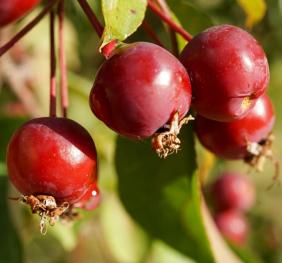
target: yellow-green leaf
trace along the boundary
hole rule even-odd
[[[102,43],[101,48],[112,40],[116,40],[122,41],[126,39],[130,35],[136,31],[136,30],[142,22],[144,18],[147,4],[147,0],[102,0],[102,9],[105,21],[105,27],[102,39]]]
[[[246,14],[246,22],[245,20],[246,27],[251,28],[257,23],[261,21],[263,18],[266,12],[267,7],[265,1],[266,0],[237,0],[237,1],[239,5],[244,11]]]

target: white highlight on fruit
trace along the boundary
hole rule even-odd
[[[257,100],[255,107],[256,107],[256,113],[260,116],[264,116],[265,114],[266,109],[263,103],[263,100]]]
[[[72,145],[68,147],[63,147],[60,151],[62,157],[66,160],[73,165],[78,164],[83,160],[85,156],[84,156],[83,152],[81,152],[78,148],[73,145]]]
[[[154,82],[156,82],[153,84],[160,85],[167,86],[171,80],[171,75],[169,71],[161,71],[156,77]]]
[[[253,64],[249,56],[248,55],[243,53],[242,56],[243,62],[244,60],[244,65],[247,71],[252,71],[253,69]]]
[[[94,189],[91,193],[92,196],[94,197],[98,195],[97,191],[95,190]]]

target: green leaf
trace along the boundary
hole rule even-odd
[[[101,47],[102,47],[111,41],[116,39],[122,41],[126,39],[130,35],[135,32],[144,19],[146,9],[147,1],[145,0],[136,0],[132,1],[126,0],[102,0],[102,9],[105,21],[105,27],[102,39],[102,43]]]
[[[161,263],[167,262],[178,263],[196,263],[195,261],[191,259],[186,257],[182,254],[177,251],[178,250],[173,249],[164,243],[158,240],[157,240],[153,243],[152,248],[152,249],[150,257],[151,261],[148,262]]]
[[[230,244],[230,245],[236,254],[242,259],[244,263],[263,263],[263,262],[259,257],[258,259],[257,255],[253,253],[255,252],[249,250],[248,248],[242,247],[237,247]]]
[[[115,194],[108,194],[106,199],[103,203],[100,208],[100,213],[101,229],[103,233],[104,237],[108,242],[108,246],[112,254],[116,260],[116,262],[143,262],[142,258],[147,254],[150,247],[150,241],[143,231],[134,223],[124,209],[120,201]],[[115,219],[113,221],[113,215]]]
[[[0,134],[0,161],[5,162],[6,150],[8,143],[11,137],[17,128],[19,128],[26,120],[27,119],[19,118],[0,118],[0,125],[1,129]]]
[[[19,263],[23,262],[23,257],[21,244],[17,233],[14,227],[12,220],[10,216],[7,201],[8,203],[7,194],[7,190],[8,186],[7,177],[0,176],[0,209],[1,213],[0,222],[0,261],[7,263]]]
[[[201,188],[196,169],[196,162],[192,126],[183,128],[181,134],[182,148],[180,152],[171,156],[165,160],[161,159],[153,152],[149,141],[134,141],[119,137],[117,141],[116,156],[116,166],[119,182],[118,186],[120,197],[126,209],[135,221],[147,231],[152,237],[163,241],[186,256],[198,262],[242,263],[238,257],[230,250],[220,235],[206,206],[201,192]]]
[[[237,0],[238,4],[244,11],[247,17],[246,18],[246,22],[245,20],[246,27],[251,28],[257,23],[261,21],[263,18],[266,12],[267,7],[265,1],[266,0],[251,0],[253,1],[247,0]]]
[[[200,32],[213,25],[214,25],[214,23],[210,17],[190,3],[192,1],[184,0],[167,0],[167,2],[176,19],[175,20],[181,24],[185,30],[186,30],[193,35],[194,35]],[[184,46],[182,42],[184,41],[180,41],[180,51]],[[184,45],[186,42],[185,40]]]
[[[5,163],[0,161],[0,176],[5,176],[6,174],[6,167]]]
[[[121,199],[125,207],[132,217],[154,237],[162,240],[184,254],[198,261],[207,263],[214,262],[214,259],[204,226],[201,214],[200,206],[201,196],[198,179],[195,172],[196,166],[194,146],[192,130],[186,128],[182,130],[182,150],[178,153],[164,160],[159,158],[152,150],[149,141],[132,141],[120,137],[117,142],[116,159],[116,165],[119,182],[119,191]]]

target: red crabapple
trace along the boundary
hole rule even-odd
[[[159,136],[157,140],[153,140],[153,146],[160,150],[159,154],[164,157],[172,151],[179,148],[179,140],[176,136],[179,132],[179,124],[189,110],[191,98],[191,90],[189,77],[185,69],[179,61],[171,54],[166,50],[161,47],[151,43],[141,42],[128,44],[116,49],[111,55],[109,59],[103,63],[98,72],[90,95],[90,106],[95,115],[109,127],[121,135],[135,139],[142,139],[147,138],[155,134],[158,130],[166,125],[169,131]],[[169,149],[170,142],[176,148]]]
[[[66,211],[69,206],[74,204],[82,198],[97,180],[97,157],[95,145],[89,133],[81,126],[77,123],[69,119],[63,118],[45,117],[31,120],[18,129],[12,137],[9,143],[7,151],[7,163],[8,173],[11,181],[23,196],[23,201],[30,205],[33,213],[38,213],[43,218],[48,217],[53,221],[64,212]]]
[[[255,199],[255,188],[252,182],[249,177],[243,175],[237,172],[226,171],[219,175],[219,176],[212,186],[211,191],[212,197],[214,201],[216,207],[221,210],[226,209],[235,209],[245,211],[249,209],[253,206]]]
[[[254,108],[243,118],[232,122],[220,122],[208,119],[199,115],[197,115],[195,123],[195,129],[197,136],[202,144],[209,150],[220,157],[226,159],[245,159],[253,166],[260,170],[263,161],[265,157],[272,158],[272,154],[270,148],[272,143],[273,137],[271,133],[275,120],[274,110],[271,102],[267,95],[262,95],[257,101]]]
[[[249,227],[247,222],[243,214],[240,212],[236,210],[229,209],[229,210],[222,211],[216,214],[215,217],[215,221],[218,228],[225,238],[237,245],[244,245],[245,241],[246,241]]]
[[[1,1],[0,2],[0,27],[2,27],[8,24],[17,20],[22,17],[37,5],[42,0],[3,0]]]
[[[75,203],[74,207],[79,208],[81,208],[89,211],[94,210],[99,206],[101,199],[100,191],[99,190],[96,184],[92,184],[87,191],[78,202]]]
[[[269,81],[269,69],[266,56],[262,48],[256,40],[247,32],[237,27],[229,25],[220,25],[209,28],[193,38],[185,47],[180,56],[180,60],[187,70],[190,77],[193,92],[192,105],[199,114],[209,119],[220,121],[231,121],[244,117],[254,105],[257,98],[265,92]]]

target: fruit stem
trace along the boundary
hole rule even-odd
[[[59,39],[58,37],[59,45],[59,55],[60,75],[60,83],[61,101],[61,105],[63,117],[67,117],[67,111],[69,103],[68,98],[67,77],[66,62],[64,40],[64,0],[61,0],[58,6],[58,12],[59,32]]]
[[[164,46],[157,35],[148,23],[144,20],[142,24],[142,26],[143,30],[147,33],[156,44],[162,47],[164,47]]]
[[[113,40],[111,41],[107,44],[102,47],[100,52],[103,54],[106,59],[107,59],[111,56],[113,52],[117,47],[118,45],[119,47],[120,43],[118,40]]]
[[[40,22],[43,17],[50,11],[53,6],[58,0],[50,0],[44,9],[29,23],[17,33],[14,37],[1,47],[0,48],[0,57],[5,53],[24,36],[39,22]]]
[[[179,51],[178,44],[176,36],[175,31],[174,31],[170,29],[171,47],[172,45],[172,52],[177,58],[179,55]]]
[[[51,10],[50,15],[50,116],[52,117],[56,117],[56,64],[55,45],[55,34],[54,30],[55,24],[55,15],[53,10]]]
[[[166,23],[176,32],[180,34],[185,40],[190,41],[194,37],[189,33],[182,27],[177,24],[169,17],[163,12],[150,0],[148,2],[148,4],[149,8]]]
[[[97,18],[95,14],[86,0],[78,0],[79,3],[82,9],[88,18],[90,22],[95,30],[98,36],[101,37],[103,33],[104,28],[103,27]]]
[[[176,32],[171,28],[169,28],[169,33],[171,41],[172,52],[177,58],[179,55],[179,51],[178,44],[176,36]],[[166,0],[156,0],[156,1],[165,15],[171,19],[172,19],[171,12],[170,8],[169,7],[166,2]]]

